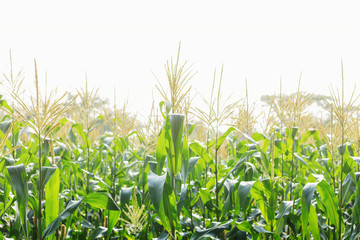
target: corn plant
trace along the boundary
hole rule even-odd
[[[343,76],[341,93],[330,88],[330,97],[324,97],[322,105],[329,115],[323,114],[321,119],[312,116],[307,111],[315,97],[301,92],[299,86],[296,93],[285,95],[280,89],[280,95],[269,97],[264,128],[261,132],[257,126],[262,119],[254,115],[255,109],[249,105],[247,87],[243,103],[223,101],[221,89],[223,68],[217,88],[215,71],[210,100],[204,99],[208,109],[194,106],[190,94],[190,80],[193,72],[185,64],[181,66],[178,53],[177,61],[167,63],[169,94],[158,84],[158,89],[165,101],[161,101],[158,108],[154,103],[147,122],[142,123],[128,111],[126,102],[119,110],[115,103],[113,107],[103,106],[104,101],[96,97],[96,90],[89,91],[86,83],[84,90],[77,91],[81,99],[77,103],[72,98],[66,101],[65,94],[56,99],[55,92],[40,94],[37,67],[35,62],[35,93],[28,101],[24,100],[22,91],[16,91],[18,84],[11,63],[10,74],[4,76],[3,84],[10,86],[10,93],[0,97],[0,239],[184,239],[305,239],[357,239],[360,235],[360,168],[358,121],[358,105],[355,91],[346,102]]]

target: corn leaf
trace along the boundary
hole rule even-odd
[[[96,192],[86,195],[82,200],[82,202],[87,203],[92,206],[98,208],[108,210],[115,210],[119,211],[120,210],[110,195],[111,194],[109,194],[105,192]]]
[[[55,172],[52,175],[48,182],[45,186],[45,197],[46,201],[45,208],[46,223],[48,224],[55,220],[59,213],[59,200],[60,180],[60,173],[59,169],[56,168]],[[50,236],[52,240],[55,236],[54,235]]]
[[[108,219],[108,225],[107,238],[105,239],[109,240],[111,235],[111,232],[114,227],[118,221],[120,217],[121,212],[119,211],[114,211],[110,210],[108,216],[109,216]]]
[[[18,206],[17,210],[20,217],[22,227],[24,231],[26,239],[27,237],[28,239],[27,217],[28,195],[28,190],[27,183],[25,166],[22,164],[18,164],[20,165],[12,166],[8,166],[7,169],[9,173],[11,180],[11,185],[15,191],[15,193],[17,200],[16,199]]]
[[[331,223],[335,225],[337,230],[338,229],[339,229],[340,222],[339,221],[339,214],[338,216],[339,211],[338,204],[338,200],[336,197],[332,187],[324,180],[323,180],[318,183],[317,188],[318,191],[321,197],[321,201],[322,201],[326,209],[326,214],[328,217]]]
[[[42,239],[46,239],[47,238],[55,231],[60,227],[62,220],[64,220],[70,216],[78,207],[81,204],[82,200],[75,201],[71,200],[68,204],[65,210],[53,221],[49,224],[43,233]]]

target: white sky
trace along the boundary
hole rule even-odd
[[[166,84],[164,65],[167,59],[176,56],[180,40],[182,48],[181,60],[189,60],[197,72],[191,83],[197,91],[206,97],[209,93],[215,67],[218,71],[224,63],[223,91],[225,96],[230,94],[235,98],[244,98],[245,77],[247,80],[251,101],[257,101],[261,95],[278,93],[281,76],[284,91],[290,93],[296,90],[299,77],[302,71],[302,90],[313,93],[328,94],[328,86],[340,87],[341,77],[341,58],[344,63],[344,73],[347,91],[351,91],[355,83],[360,80],[360,19],[359,8],[355,1],[195,1],[168,1],[0,1],[0,72],[9,72],[9,49],[12,50],[14,67],[23,68],[26,75],[26,85],[31,87],[34,77],[33,58],[37,59],[39,71],[43,75],[47,70],[48,86],[58,88],[59,92],[72,91],[84,85],[87,71],[89,87],[99,87],[101,96],[113,100],[113,88],[116,87],[117,97],[119,106],[128,98],[130,107],[146,116],[149,112],[156,81],[152,72]]]

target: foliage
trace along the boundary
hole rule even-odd
[[[187,122],[186,112],[173,113],[172,103],[161,102],[158,109],[153,106],[148,123],[128,125],[133,119],[124,106],[122,113],[115,105],[113,112],[100,116],[99,106],[95,106],[94,94],[86,88],[80,92],[80,102],[63,102],[63,97],[50,99],[50,94],[42,98],[38,91],[29,104],[14,93],[14,99],[0,99],[4,117],[0,120],[0,239],[10,238],[19,239],[186,239],[357,239],[360,234],[360,172],[359,139],[354,127],[358,121],[357,108],[354,96],[347,105],[342,95],[337,95],[332,91],[332,98],[326,99],[331,120],[326,123],[318,121],[314,128],[307,128],[304,122],[309,98],[299,91],[291,99],[281,94],[269,102],[277,123],[269,124],[266,133],[259,132],[253,122],[257,119],[247,100],[240,113],[233,111],[239,102],[223,104],[221,100],[221,76],[219,87],[215,93],[215,80],[207,111],[192,107],[199,117],[194,125]],[[79,119],[72,112],[76,105],[84,107]],[[56,136],[61,127],[64,134]],[[226,125],[229,118],[232,126]]]

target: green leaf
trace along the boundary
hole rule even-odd
[[[256,145],[258,144],[256,141],[247,134],[243,132],[242,133],[243,135],[247,140]]]
[[[241,208],[237,211],[241,210],[240,209],[244,211],[247,207],[249,201],[248,200],[248,194],[249,194],[252,187],[255,182],[256,181],[241,181],[238,187],[237,196],[238,201],[235,202],[239,202],[239,208]]]
[[[176,197],[174,192],[171,186],[166,182],[165,181],[164,188],[163,197],[162,201],[164,206],[164,212],[168,219],[170,223],[170,228],[173,229],[177,229],[179,226],[179,217],[177,214],[177,208]]]
[[[291,136],[291,137],[294,141],[297,134],[299,129],[297,128],[299,127],[292,127]]]
[[[3,187],[4,199],[3,198],[4,203],[8,204],[10,202],[9,200],[8,202],[11,189],[11,179],[9,175],[8,171],[5,171],[3,172],[5,176],[4,177]],[[0,217],[2,216],[5,211],[5,209],[2,209],[0,212]],[[7,208],[6,205],[5,208]]]
[[[339,145],[338,147],[338,151],[340,155],[344,155],[346,151],[346,144],[342,145]]]
[[[227,217],[229,213],[233,208],[233,197],[234,187],[237,182],[237,180],[226,179],[224,186],[224,200],[223,205],[221,211],[221,215],[223,218]]]
[[[283,232],[285,224],[287,220],[287,216],[291,213],[291,210],[293,205],[293,201],[283,201],[280,205],[278,213],[275,217],[276,221],[277,219],[276,228],[276,234],[280,235]]]
[[[217,139],[216,148],[217,151],[219,149],[226,138],[231,132],[237,130],[237,129],[233,127],[229,127],[231,128],[228,128],[226,132],[221,136]]]
[[[1,218],[6,211],[7,213],[7,211],[13,204],[16,200],[16,197],[13,198],[6,202],[5,206],[4,208],[0,210],[0,216]],[[3,203],[2,204],[3,206]]]
[[[265,134],[256,132],[252,135],[252,139],[257,142],[264,140],[268,140],[268,138]]]
[[[324,180],[323,180],[318,183],[317,188],[318,191],[321,197],[321,201],[322,201],[326,208],[326,214],[328,217],[331,223],[335,225],[338,230],[340,225],[338,212],[339,212],[338,204],[338,200],[335,195],[333,188]]]
[[[81,204],[82,200],[76,201],[71,200],[64,211],[52,222],[48,225],[43,234],[42,239],[46,239],[47,238],[55,231],[60,227],[62,220],[64,220],[72,214],[78,207]]]
[[[207,188],[200,188],[199,190],[199,194],[201,199],[204,204],[206,204],[206,203],[211,201],[211,197],[210,193]]]
[[[47,181],[49,182],[45,185],[45,197],[46,201],[45,208],[46,224],[48,224],[55,220],[59,213],[59,200],[60,180],[60,173],[59,169],[56,168],[55,172],[53,173],[51,178]],[[54,235],[52,235],[52,240],[54,237]]]
[[[156,150],[155,154],[157,163],[156,170],[155,174],[161,174],[166,157],[167,153],[166,152],[165,143],[166,145],[165,133],[165,129],[162,129],[157,141]]]
[[[183,184],[185,184],[190,174],[194,168],[194,167],[198,161],[198,159],[201,157],[191,157],[187,162],[186,164],[182,164],[182,176]]]
[[[11,185],[15,191],[16,199],[18,206],[18,213],[20,217],[21,223],[23,229],[25,234],[25,238],[28,238],[27,217],[26,212],[27,214],[28,198],[28,189],[27,185],[26,172],[24,164],[18,164],[20,165],[12,166],[8,166],[7,169],[11,179]]]
[[[263,217],[267,223],[267,224],[271,225],[273,220],[274,220],[274,211],[270,206],[265,192],[266,190],[263,185],[262,181],[256,181],[253,185],[250,191],[252,196],[255,200],[257,205],[258,205]]]
[[[241,222],[240,223],[236,222],[236,227],[240,230],[244,232],[247,232],[251,234],[253,240],[255,240],[259,239],[259,234],[255,231],[254,230],[253,226],[247,221],[246,220]]]
[[[303,143],[305,143],[309,137],[313,136],[313,139],[316,141],[320,141],[319,133],[318,130],[312,129],[311,129],[307,131],[306,132],[301,138],[298,143],[300,147]]]
[[[38,198],[37,200],[34,196],[33,197],[30,193],[28,201],[29,206],[33,211],[34,212],[36,217],[38,217],[38,213],[39,211],[38,206],[39,208],[38,202]]]
[[[194,168],[194,166],[195,166],[197,162],[200,157],[191,157],[189,160],[188,174],[187,176],[191,173]]]
[[[94,231],[92,233],[89,238],[91,240],[93,240],[97,238],[104,237],[108,230],[108,229],[101,226]]]
[[[160,236],[156,239],[159,240],[168,240],[170,235],[169,234],[168,232],[164,231],[159,235]]]
[[[151,170],[148,175],[148,187],[150,195],[151,200],[156,210],[159,211],[160,205],[162,199],[163,193],[164,184],[166,180],[166,173],[163,175],[159,176],[154,173]]]
[[[120,198],[121,208],[124,208],[125,206],[125,204],[129,204],[129,203],[132,193],[134,187],[127,188],[123,187],[122,189],[121,187]]]
[[[355,184],[353,179],[350,173],[345,177],[342,188],[342,201],[341,205],[344,206],[348,203],[355,192],[356,190],[356,184]],[[356,179],[355,180],[356,182]]]
[[[221,183],[219,184],[218,191],[219,192],[223,186],[226,180],[232,173],[237,171],[246,161],[248,161],[251,156],[258,152],[259,151],[254,150],[253,151],[249,151],[243,154],[236,164],[226,175],[223,179]]]
[[[166,116],[170,113],[171,109],[171,103],[169,102],[161,101],[159,104],[160,111],[163,117],[166,118]],[[163,107],[165,104],[165,114],[163,111]]]
[[[190,145],[189,145],[192,151],[196,153],[199,156],[204,159],[206,163],[208,163],[212,160],[209,154],[206,149],[206,147],[199,142],[197,141],[193,141],[195,142],[190,143]]]
[[[114,210],[118,211],[120,210],[112,198],[109,193],[103,192],[94,192],[96,193],[91,193],[85,196],[82,200],[82,202],[88,203],[90,205],[97,208],[108,210]]]
[[[69,135],[71,140],[76,144],[76,138],[73,132],[73,129],[75,129],[82,139],[84,143],[86,148],[91,146],[90,141],[84,131],[81,124],[73,124],[71,128],[70,129]]]
[[[42,168],[42,177],[41,182],[42,180],[40,187],[43,188],[47,183],[51,177],[55,172],[57,168],[55,167],[51,167],[45,166],[43,167]]]
[[[360,168],[360,157],[349,156],[351,157],[349,158],[352,158],[358,165]]]
[[[229,221],[222,224],[217,223],[213,223],[213,225],[211,228],[205,229],[199,229],[194,233],[190,239],[191,240],[203,239],[207,239],[209,237],[215,237],[226,229],[231,225],[232,220],[229,220]]]
[[[10,112],[14,112],[13,111],[9,105],[8,104],[6,100],[2,99],[2,95],[0,95],[1,96],[0,99],[0,106],[6,109]]]
[[[151,200],[152,203],[154,207],[157,212],[162,224],[167,231],[171,231],[171,224],[169,218],[170,216],[167,215],[164,208],[164,202],[165,200],[170,201],[167,199],[165,199],[164,194],[164,187],[166,179],[167,173],[163,175],[159,176],[154,173],[151,170],[148,175],[148,187]]]
[[[313,198],[314,192],[318,183],[316,182],[314,183],[308,183],[303,187],[302,200],[302,208],[308,210],[309,212],[310,208],[310,205]]]
[[[105,239],[109,240],[111,235],[111,232],[114,227],[118,221],[120,217],[121,212],[119,211],[111,211],[110,209],[108,216],[108,231],[107,238]]]
[[[198,194],[191,200],[190,205],[191,207],[195,207],[194,206],[198,201],[200,197],[200,194]]]
[[[307,183],[304,187],[302,193],[301,202],[302,200],[301,215],[301,220],[303,232],[303,236],[307,236],[307,228],[309,221],[309,214],[311,206],[311,202],[313,198],[316,187],[318,183],[319,182],[316,182],[312,183]]]
[[[83,169],[79,169],[86,174],[87,174],[87,176],[95,179],[105,186],[107,188],[110,190],[111,189],[104,180],[98,177],[92,173],[89,172]],[[136,162],[132,163],[135,164],[136,164]]]
[[[181,145],[183,132],[183,128],[185,116],[182,114],[168,114],[169,118],[171,130],[171,134],[172,144],[173,142],[174,156],[171,151],[172,147],[169,148],[170,153],[170,155],[168,151],[168,157],[167,161],[171,163],[169,167],[173,176],[175,176],[180,172],[181,164]]]
[[[275,141],[275,145],[283,154],[286,150],[286,145],[283,140],[279,139],[276,139]]]
[[[360,224],[360,190],[359,192],[360,186],[360,177],[357,179],[359,179],[356,184],[357,186],[357,191],[355,193],[355,200],[353,210],[353,217],[352,221],[355,222],[353,223],[359,226]],[[357,173],[357,176],[360,175],[360,173]]]
[[[255,230],[260,233],[273,233],[269,231],[264,228],[263,226],[254,224],[253,225],[254,230]]]
[[[309,163],[305,162],[305,160],[300,156],[296,153],[294,153],[295,158],[301,162],[303,164],[307,166],[308,164]]]
[[[189,163],[189,147],[186,134],[184,135],[182,143],[182,156],[181,173],[182,179],[184,184],[186,183],[187,175],[188,175]]]
[[[310,207],[309,222],[312,224],[309,224],[309,228],[312,234],[314,240],[315,239],[321,239],[320,237],[318,221],[317,214],[314,206],[311,205]]]
[[[184,185],[181,190],[180,198],[177,204],[177,214],[179,218],[180,214],[180,213],[183,206],[185,202],[187,194],[187,185]]]

